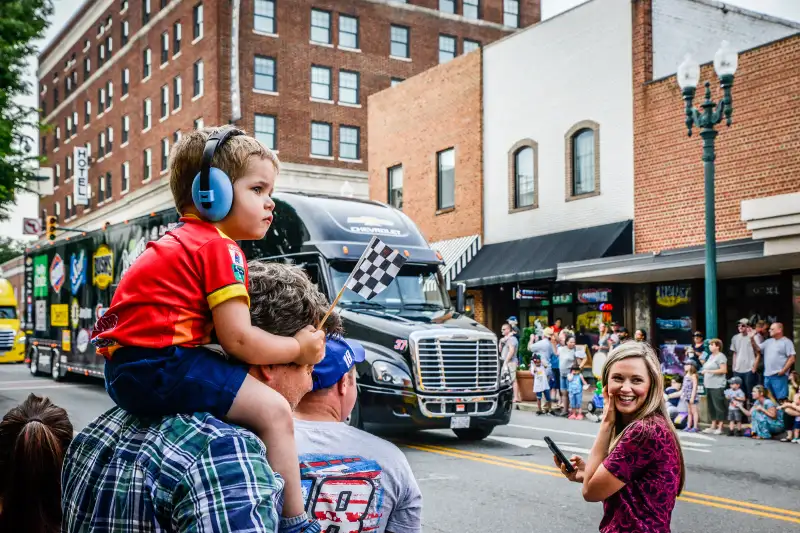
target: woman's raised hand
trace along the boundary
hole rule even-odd
[[[573,473],[567,473],[565,465],[561,464],[556,456],[554,456],[554,462],[560,469],[563,475],[570,481],[575,482],[582,483],[584,479],[584,474],[586,465],[584,460],[579,456],[575,455],[570,458],[570,461],[574,468]]]
[[[615,423],[616,411],[614,404],[614,395],[609,394],[607,385],[603,387],[604,408],[603,412],[602,423],[610,424],[612,425]]]

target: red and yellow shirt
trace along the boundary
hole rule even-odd
[[[213,323],[211,311],[214,307],[232,298],[244,298],[249,306],[247,263],[243,253],[236,243],[211,224],[190,215],[181,218],[179,225],[157,241],[148,243],[147,248],[123,276],[107,311],[96,323],[92,338],[99,354],[110,359],[115,350],[123,346],[134,346],[146,348],[163,348],[174,345],[197,346],[211,342]]]

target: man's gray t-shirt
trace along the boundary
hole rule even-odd
[[[786,337],[781,337],[780,339],[770,338],[758,345],[763,355],[764,363],[764,376],[772,376],[778,374],[782,369],[791,355],[795,355],[794,345],[790,339]]]
[[[309,516],[318,519],[323,532],[333,525],[332,531],[360,531],[400,533],[421,533],[422,496],[407,459],[397,447],[389,442],[343,423],[333,422],[313,422],[295,419],[294,423],[297,448],[299,456],[303,494]]]
[[[510,335],[501,339],[500,343],[502,347],[502,351],[501,353],[503,362],[507,359],[509,351],[512,346],[515,348],[515,353],[511,360],[511,363],[518,363],[518,346],[519,342],[514,335]]]
[[[735,353],[735,364],[733,368],[733,372],[740,373],[744,373],[751,372],[755,359],[755,353],[752,345],[751,338],[747,335],[739,333],[733,336],[731,342],[730,350]]]

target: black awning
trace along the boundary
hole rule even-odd
[[[632,220],[615,223],[499,243],[485,245],[454,280],[466,283],[467,287],[493,285],[539,279],[556,278],[558,263],[577,261],[632,253]]]

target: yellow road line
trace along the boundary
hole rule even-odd
[[[561,478],[564,477],[557,468],[530,462],[510,459],[504,457],[435,445],[413,444],[399,443],[406,447],[431,453],[478,462]],[[724,509],[794,523],[800,524],[800,519],[791,517],[796,516],[800,517],[800,512],[784,509],[765,506],[699,493],[685,491],[678,499],[683,502]],[[727,505],[715,502],[727,502],[735,505]]]

